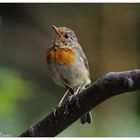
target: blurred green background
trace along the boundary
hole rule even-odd
[[[73,29],[78,37],[80,43],[84,50],[89,62],[91,77],[93,82],[108,72],[113,71],[121,71],[139,68],[140,64],[140,4],[1,4],[0,5],[0,136],[17,136],[27,128],[36,123],[46,116],[58,103],[66,90],[56,86],[47,73],[45,61],[46,48],[50,46],[53,35],[52,24],[59,26],[65,26]],[[78,121],[57,136],[140,136],[140,92],[136,92],[132,94],[129,93],[117,96],[110,99],[97,106],[92,112],[93,116],[93,123],[90,125],[86,125],[82,126]]]

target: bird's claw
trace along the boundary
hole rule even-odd
[[[58,108],[62,105],[58,104],[59,105],[54,108],[52,108],[52,110],[55,117],[56,115],[57,108]]]
[[[79,101],[79,97],[75,95],[73,95],[69,97],[69,103],[72,99],[73,97],[76,101],[77,108],[78,106],[80,109]]]
[[[69,98],[69,103],[71,101],[74,95],[71,95]]]
[[[76,99],[76,104],[78,108],[80,108],[79,99],[78,95],[75,99]]]

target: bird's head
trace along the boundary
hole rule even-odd
[[[77,46],[78,45],[78,41],[76,36],[74,32],[70,29],[65,27],[57,27],[53,25],[52,24],[52,28],[53,28],[55,32],[55,36],[53,42],[55,47],[56,46],[62,48],[72,48]]]

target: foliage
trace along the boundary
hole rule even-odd
[[[24,81],[18,72],[14,70],[7,67],[5,69],[5,67],[0,69],[0,125],[1,123],[0,128],[1,135],[11,135],[15,133],[19,130],[17,129],[16,131],[16,128],[20,127],[23,115],[20,109],[20,106],[19,101],[23,101],[28,100],[30,99],[32,95],[31,93],[32,89],[31,90],[30,82]]]

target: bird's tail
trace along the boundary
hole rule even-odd
[[[81,123],[83,124],[88,123],[89,125],[92,121],[92,119],[91,112],[89,112],[85,114],[80,118]]]

